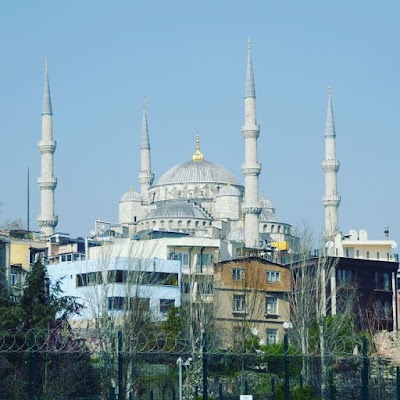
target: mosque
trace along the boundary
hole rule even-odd
[[[140,185],[140,193],[132,189],[122,195],[119,205],[119,223],[125,228],[122,234],[140,238],[151,232],[180,232],[197,237],[206,237],[241,243],[248,248],[271,246],[280,247],[281,250],[288,250],[296,240],[294,229],[288,224],[279,220],[270,201],[263,197],[259,199],[259,175],[261,171],[261,165],[258,161],[257,139],[261,131],[256,119],[256,100],[250,42],[249,41],[244,103],[245,109],[245,120],[242,129],[244,140],[245,159],[242,168],[244,179],[244,187],[232,173],[222,166],[207,159],[201,152],[199,135],[197,135],[195,152],[190,160],[172,167],[155,181],[151,166],[151,149],[145,104],[143,110],[140,156],[141,168],[138,177]]]
[[[244,162],[242,166],[244,185],[227,169],[209,160],[201,153],[200,139],[197,134],[195,151],[190,160],[172,167],[155,181],[151,166],[151,150],[146,111],[144,104],[141,138],[139,183],[140,193],[131,189],[122,195],[119,204],[119,222],[109,225],[105,234],[102,221],[96,221],[97,237],[109,235],[134,240],[175,237],[200,238],[214,240],[234,247],[295,253],[299,245],[299,239],[291,225],[278,219],[271,202],[259,194],[259,177],[262,167],[258,160],[257,140],[260,134],[260,127],[257,123],[256,112],[256,96],[250,42],[248,42],[248,52],[244,102],[244,124],[241,129],[244,140]],[[325,226],[323,237],[329,254],[339,256],[372,259],[394,260],[392,251],[398,245],[388,237],[389,230],[385,227],[385,240],[368,240],[366,231],[351,230],[348,235],[343,235],[339,228],[338,213],[341,197],[337,190],[337,175],[340,165],[336,157],[336,136],[331,96],[330,88],[325,133],[325,158],[322,164],[325,177],[325,193],[322,199],[325,212]],[[53,237],[59,218],[55,213],[55,190],[58,182],[54,174],[54,154],[57,142],[53,139],[52,109],[47,61],[46,60],[42,116],[42,137],[38,145],[41,156],[41,175],[38,180],[41,196],[41,211],[38,220],[43,238]]]
[[[258,160],[257,140],[261,131],[256,118],[256,99],[250,42],[248,42],[248,53],[244,103],[245,119],[241,130],[244,140],[244,162],[242,166],[244,185],[227,169],[209,160],[201,153],[199,136],[197,134],[195,151],[190,160],[172,167],[156,180],[151,167],[151,146],[145,104],[143,110],[140,155],[140,171],[138,175],[140,193],[131,189],[122,195],[119,204],[119,224],[113,227],[116,236],[143,239],[156,232],[160,235],[176,234],[215,239],[231,242],[250,248],[272,246],[288,252],[297,239],[291,225],[278,219],[270,201],[263,197],[259,198],[259,176],[262,167]],[[41,192],[41,213],[38,219],[42,232],[47,237],[53,234],[58,221],[54,211],[54,192],[57,182],[53,174],[53,156],[56,146],[52,133],[52,113],[49,82],[46,63],[42,118],[42,139],[38,145],[42,156],[42,176],[38,179]]]

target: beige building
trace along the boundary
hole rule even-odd
[[[290,321],[289,295],[290,289],[290,268],[258,258],[244,258],[219,263],[215,268],[214,283],[215,319],[219,327],[226,331],[224,335],[227,339],[226,345],[231,345],[250,332],[259,337],[261,344],[275,344],[283,341],[284,332],[283,323]]]

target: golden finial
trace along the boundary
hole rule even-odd
[[[200,151],[200,142],[199,135],[197,132],[196,137],[196,151],[194,155],[192,156],[192,160],[195,161],[202,161],[204,160],[204,156],[203,155]]]
[[[227,185],[228,187],[231,186],[231,183],[229,179],[227,182]]]

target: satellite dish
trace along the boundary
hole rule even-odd
[[[283,323],[283,327],[286,331],[287,329],[291,329],[293,328],[293,324],[290,322],[285,322]]]
[[[325,246],[327,247],[325,248],[332,249],[334,246],[334,242],[330,240],[328,241],[327,241]]]
[[[396,249],[397,247],[397,243],[395,242],[393,242],[391,246],[392,249]]]
[[[259,331],[258,330],[258,329],[254,327],[252,328],[251,329],[251,333],[256,336],[257,336]]]

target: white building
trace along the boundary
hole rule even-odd
[[[149,259],[141,258],[104,256],[93,260],[62,263],[48,266],[47,269],[51,284],[60,281],[64,296],[76,296],[78,301],[85,306],[81,316],[73,316],[74,321],[79,320],[91,321],[96,318],[111,313],[117,314],[129,309],[132,301],[140,301],[150,310],[154,319],[159,320],[165,319],[169,308],[181,306],[181,269],[179,260],[162,260],[155,258]]]

